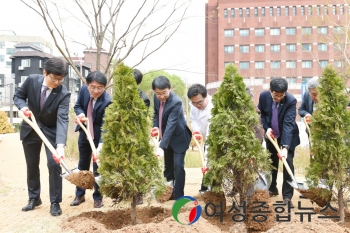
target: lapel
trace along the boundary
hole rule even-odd
[[[62,87],[60,84],[57,88],[52,89],[52,90],[45,103],[42,110],[43,111],[49,106],[50,106],[53,100],[57,97],[59,92],[61,91]]]
[[[94,107],[93,112],[92,116],[93,114],[93,120],[95,120],[97,112],[97,110],[101,104],[102,104],[105,92],[96,100]]]
[[[37,109],[39,113],[40,111],[40,103],[41,93],[41,89],[44,78],[44,77],[40,75],[37,81],[34,85],[35,85],[34,88],[34,90],[40,90],[35,94],[37,94],[35,98],[36,98],[35,104],[36,102],[37,104]]]
[[[287,94],[286,92],[286,96],[281,100],[279,104],[278,110],[279,116],[280,114],[280,113],[284,106],[286,102]]]
[[[167,99],[164,105],[164,107],[162,116],[163,118],[166,111],[168,107],[169,108],[170,105],[173,97],[173,93],[171,91],[168,99]]]

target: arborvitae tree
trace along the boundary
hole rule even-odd
[[[153,186],[165,190],[164,181],[161,168],[158,160],[154,153],[149,141],[150,128],[150,120],[147,116],[148,110],[143,101],[140,97],[135,80],[133,76],[133,69],[121,64],[116,67],[113,75],[114,85],[113,98],[112,102],[106,110],[105,114],[103,130],[103,147],[100,156],[100,166],[98,170],[102,178],[101,187],[101,191],[107,196],[111,196],[116,195],[126,201],[131,201],[131,205],[132,209],[131,214],[132,224],[136,224],[136,198],[139,193],[148,194]]]
[[[344,223],[344,201],[343,192],[349,188],[349,175],[348,170],[350,166],[350,111],[347,110],[349,99],[345,91],[345,84],[344,79],[340,78],[332,66],[328,66],[324,69],[322,77],[319,80],[320,86],[318,87],[319,101],[317,108],[313,113],[310,130],[311,130],[312,140],[313,144],[311,149],[314,157],[307,172],[307,176],[310,188],[314,188],[318,185],[319,179],[325,179],[329,187],[335,187],[338,198],[340,221]],[[327,191],[322,193],[327,196]]]
[[[14,131],[14,130],[10,123],[8,122],[8,118],[5,112],[0,112],[0,134],[13,133]]]
[[[205,176],[205,184],[211,185],[214,192],[218,192],[222,190],[222,182],[233,184],[234,188],[240,193],[240,203],[246,200],[248,190],[252,188],[257,176],[257,171],[263,171],[270,172],[271,168],[271,162],[268,154],[262,146],[260,141],[256,138],[255,133],[254,126],[259,125],[258,116],[251,98],[245,91],[245,85],[235,66],[229,64],[225,71],[224,80],[213,97],[213,105],[210,132],[207,142],[209,146],[208,154],[209,166],[209,170]]]

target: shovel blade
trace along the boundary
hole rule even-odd
[[[77,168],[73,168],[75,169],[71,169],[70,172],[71,173],[65,172],[59,175],[63,178],[66,178],[69,174],[74,173],[78,173],[80,170]]]
[[[293,180],[294,181],[291,181],[287,180],[288,184],[289,184],[295,189],[307,190],[307,189],[302,182],[297,182]]]

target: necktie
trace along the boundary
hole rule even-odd
[[[40,109],[41,111],[46,101],[46,92],[48,88],[47,86],[42,86],[44,87],[42,93],[41,91],[40,105]]]
[[[91,97],[89,102],[88,105],[87,112],[87,116],[89,123],[89,128],[92,139],[94,139],[94,135],[93,122],[93,98]]]
[[[280,134],[278,120],[278,111],[277,104],[278,103],[274,102],[272,116],[272,128],[274,135],[275,138],[279,138]]]
[[[164,107],[164,102],[161,101],[160,103],[159,114],[159,130],[160,140],[162,137],[162,118]]]

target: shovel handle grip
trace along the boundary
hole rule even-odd
[[[78,122],[79,126],[83,129],[86,135],[89,142],[91,148],[95,155],[96,157],[96,150],[97,150],[94,144],[90,131],[88,130],[87,129],[79,120]],[[89,123],[88,118],[82,118],[82,120],[86,121],[88,126],[89,126]]]
[[[204,153],[202,145],[200,144],[194,135],[192,135],[192,137],[199,151],[202,163],[202,167],[203,167],[205,171],[206,167],[206,166],[204,158]]]

